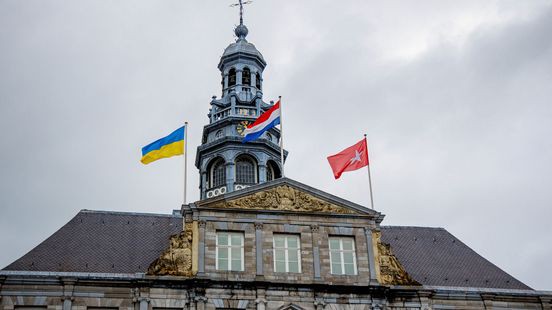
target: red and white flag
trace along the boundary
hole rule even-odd
[[[329,163],[332,169],[335,179],[339,178],[343,172],[356,170],[366,166],[369,164],[368,153],[366,139],[362,139],[362,140],[338,153],[327,157]]]

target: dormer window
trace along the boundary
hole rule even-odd
[[[242,78],[243,83],[241,84],[250,86],[251,84],[251,74],[250,69],[246,67],[246,68],[243,69]]]
[[[229,71],[228,80],[228,87],[236,85],[236,72],[235,68],[231,68]]]

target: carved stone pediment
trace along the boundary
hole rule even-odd
[[[315,212],[339,214],[359,214],[355,210],[340,206],[321,199],[303,191],[298,190],[288,185],[283,185],[273,188],[261,191],[242,197],[234,199],[221,201],[214,203],[208,207],[242,209],[263,210],[285,211],[300,212]]]

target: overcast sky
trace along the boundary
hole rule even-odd
[[[552,290],[552,255],[552,1],[389,1],[345,0],[269,1],[257,0],[246,7],[245,22],[249,29],[248,40],[256,45],[269,63],[264,73],[264,93],[266,102],[282,94],[286,148],[290,153],[285,169],[288,177],[368,207],[367,171],[348,172],[335,182],[325,157],[359,141],[364,133],[368,134],[376,209],[387,215],[383,224],[444,227],[483,256],[534,289]],[[233,0],[93,1],[0,0],[0,268],[6,266],[55,232],[81,209],[168,213],[180,207],[182,194],[182,158],[165,159],[144,167],[140,162],[140,148],[189,121],[189,200],[198,200],[198,173],[193,164],[212,95],[220,96],[220,74],[216,66],[225,47],[233,41],[233,28],[238,22],[238,9],[229,7]]]

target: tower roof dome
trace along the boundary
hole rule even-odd
[[[264,59],[262,55],[257,49],[254,44],[248,42],[245,38],[249,32],[247,28],[244,24],[240,24],[235,28],[234,32],[237,37],[236,42],[230,44],[224,51],[222,58],[236,54],[242,53],[247,54],[259,57],[264,63]]]

